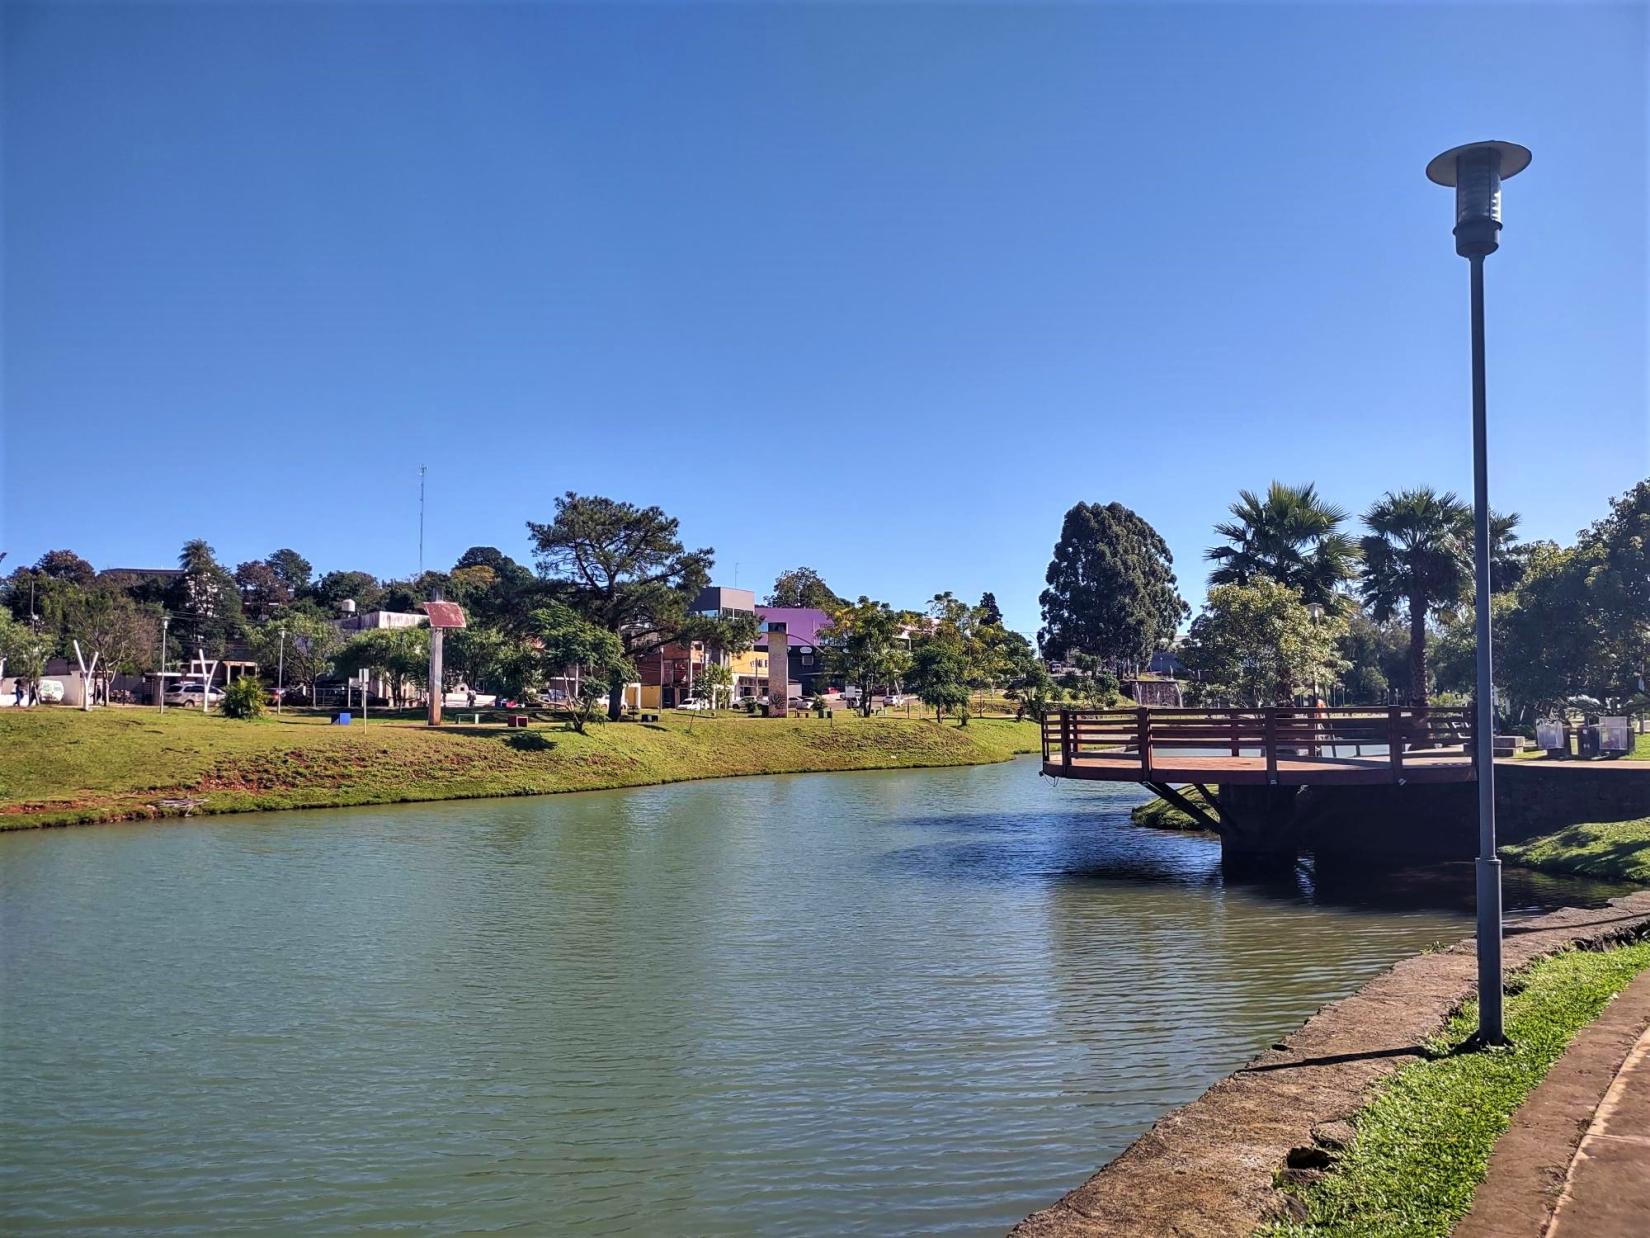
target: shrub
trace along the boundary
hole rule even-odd
[[[243,675],[230,682],[225,689],[221,707],[224,714],[229,717],[246,720],[257,718],[264,712],[265,690],[261,681],[255,675]]]

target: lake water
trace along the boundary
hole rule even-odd
[[[0,1230],[65,1234],[372,1233],[993,1234],[1077,1184],[1155,1120],[1402,955],[1470,932],[1470,865],[1329,887],[1306,867],[1268,885],[1228,884],[1213,840],[1128,827],[1134,788],[1056,784],[1027,760],[969,769],[726,780],[602,794],[299,813],[0,835]],[[1558,905],[1602,890],[1509,877],[1509,908]]]

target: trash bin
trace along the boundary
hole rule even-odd
[[[1597,758],[1600,754],[1600,728],[1596,725],[1587,725],[1579,729],[1577,736],[1577,748],[1579,757],[1586,759]]]

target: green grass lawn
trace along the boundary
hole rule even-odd
[[[1348,1153],[1321,1181],[1299,1193],[1309,1212],[1306,1223],[1277,1223],[1260,1231],[1274,1238],[1314,1235],[1356,1236],[1379,1235],[1429,1237],[1447,1234],[1470,1206],[1495,1144],[1515,1111],[1572,1039],[1637,973],[1650,965],[1650,941],[1601,952],[1569,952],[1540,961],[1516,977],[1520,987],[1508,997],[1505,1014],[1512,1049],[1449,1056],[1449,1047],[1463,1041],[1476,1026],[1476,1005],[1467,1005],[1430,1049],[1436,1056],[1398,1071],[1354,1121],[1357,1137]]]
[[[730,775],[972,764],[1003,760],[1039,746],[1035,723],[979,718],[966,728],[915,718],[768,719],[667,713],[660,724],[598,724],[581,736],[555,722],[515,731],[499,725],[449,725],[435,731],[410,718],[370,720],[367,725],[329,726],[325,715],[291,713],[245,723],[182,709],[117,708],[94,711],[44,708],[0,712],[0,829],[155,816],[157,799],[195,798],[198,812],[346,805],[600,789]]]
[[[1579,874],[1590,877],[1650,884],[1650,817],[1620,822],[1579,824],[1499,849],[1504,859],[1525,867],[1551,872]]]

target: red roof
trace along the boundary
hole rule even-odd
[[[442,629],[461,629],[467,627],[463,611],[457,603],[446,601],[428,601],[418,605],[429,615],[430,627]]]

